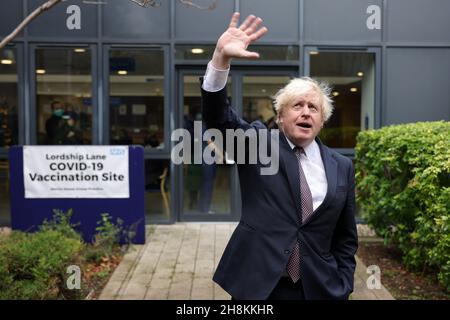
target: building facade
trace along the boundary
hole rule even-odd
[[[8,148],[12,145],[79,144],[89,145],[136,144],[145,146],[146,214],[149,223],[171,223],[177,221],[227,221],[240,219],[239,182],[235,165],[174,165],[170,160],[173,129],[181,128],[192,129],[193,120],[201,120],[199,80],[214,49],[215,41],[228,25],[232,12],[240,11],[242,17],[254,14],[262,17],[270,32],[252,48],[262,54],[258,61],[237,61],[233,64],[227,87],[230,98],[239,113],[248,121],[259,119],[269,126],[273,125],[272,95],[292,77],[309,76],[326,81],[333,86],[335,112],[320,134],[324,143],[353,158],[357,132],[393,124],[421,121],[450,120],[450,0],[218,0],[213,10],[203,10],[182,4],[179,0],[160,0],[157,7],[143,8],[128,0],[105,0],[98,3],[67,0],[38,17],[1,52],[0,77],[0,225],[9,225],[9,207]],[[0,5],[0,38],[6,36],[33,10],[45,0],[1,0]],[[202,6],[208,6],[213,0],[192,1]],[[55,115],[64,121],[63,129],[54,119]]]

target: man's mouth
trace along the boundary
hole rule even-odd
[[[299,122],[301,123],[297,123],[296,125],[302,128],[307,129],[312,128],[312,125],[306,122]]]

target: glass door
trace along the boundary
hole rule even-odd
[[[199,221],[223,221],[236,220],[240,219],[241,201],[237,166],[229,160],[225,160],[226,164],[186,164],[180,165],[180,181],[178,191],[180,195],[180,220]],[[237,68],[231,71],[227,84],[227,92],[232,105],[241,116],[248,122],[259,120],[266,124],[267,128],[276,128],[274,110],[272,106],[272,96],[292,78],[297,75],[296,70],[286,70],[277,72],[269,70],[244,70]],[[183,70],[179,72],[178,90],[179,94],[179,128],[184,128],[193,136],[196,121],[202,121],[201,98],[199,79],[204,74],[203,70]],[[210,141],[202,142],[202,151],[211,146]],[[204,125],[196,127],[204,131]],[[196,150],[192,148],[192,160]]]
[[[234,196],[236,175],[234,165],[229,163],[219,164],[208,164],[203,161],[202,153],[205,148],[213,148],[220,152],[215,146],[213,141],[199,141],[196,136],[197,130],[201,136],[205,129],[202,117],[201,96],[199,78],[204,70],[184,70],[179,72],[179,120],[179,128],[184,128],[191,138],[191,144],[188,151],[191,155],[191,162],[182,164],[178,166],[180,176],[179,185],[180,220],[195,221],[209,221],[234,220],[236,215]],[[232,81],[230,76],[227,85],[227,89],[230,99],[232,95]],[[200,163],[193,160],[196,158],[201,159]],[[198,144],[197,149],[193,144]]]
[[[241,74],[242,84],[242,117],[248,122],[259,120],[266,125],[268,129],[273,129],[277,127],[275,120],[276,115],[273,106],[273,97],[275,93],[289,82],[291,78],[295,76],[295,73],[289,73],[277,75],[275,74],[271,75],[245,72]]]

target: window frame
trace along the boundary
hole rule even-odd
[[[109,64],[110,52],[114,50],[121,51],[125,50],[136,51],[160,51],[163,53],[164,63],[164,79],[163,83],[164,89],[164,113],[163,117],[164,129],[164,148],[160,149],[148,148],[144,148],[145,159],[153,159],[164,158],[170,155],[170,134],[171,130],[170,125],[170,114],[173,109],[169,109],[171,101],[170,96],[170,72],[169,49],[168,45],[151,45],[147,46],[143,45],[110,45],[103,45],[103,88],[101,108],[100,113],[100,144],[108,145],[110,136],[110,126],[111,126],[109,118],[110,114],[109,109],[110,86],[109,79],[110,74],[109,69]]]
[[[18,117],[17,122],[18,130],[17,135],[18,133],[18,145],[23,145],[25,141],[25,136],[24,113],[24,85],[23,87],[24,79],[24,70],[23,47],[23,43],[9,43],[5,48],[11,49],[15,50],[16,57],[16,61],[17,85],[17,89]],[[9,147],[0,146],[0,159],[8,159]]]
[[[310,53],[311,51],[331,53],[370,53],[374,54],[375,60],[374,59],[375,67],[375,89],[374,95],[375,99],[374,104],[374,129],[377,129],[381,127],[381,116],[382,118],[381,109],[381,47],[373,47],[369,46],[365,47],[339,46],[305,46],[303,50],[303,76],[310,76]],[[334,148],[332,149],[352,159],[355,158],[355,148]]]
[[[30,91],[29,101],[30,105],[29,116],[27,123],[29,123],[27,136],[29,136],[28,144],[37,145],[37,90],[36,67],[36,53],[38,49],[55,50],[81,48],[85,48],[90,50],[91,54],[91,77],[92,81],[91,86],[91,92],[92,114],[91,145],[95,145],[98,144],[98,135],[95,133],[98,132],[98,118],[99,104],[97,90],[98,85],[97,70],[97,46],[94,44],[69,44],[60,43],[56,44],[30,44],[29,66],[30,66],[28,75],[29,79],[29,93]]]

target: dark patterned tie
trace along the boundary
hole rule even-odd
[[[304,222],[312,215],[313,211],[313,205],[311,192],[310,190],[300,162],[301,154],[306,152],[302,148],[297,147],[294,149],[297,157],[299,170],[300,186],[301,213],[299,213],[299,219],[300,223]],[[286,270],[289,275],[295,284],[300,278],[300,250],[298,240],[290,257],[287,265]]]

